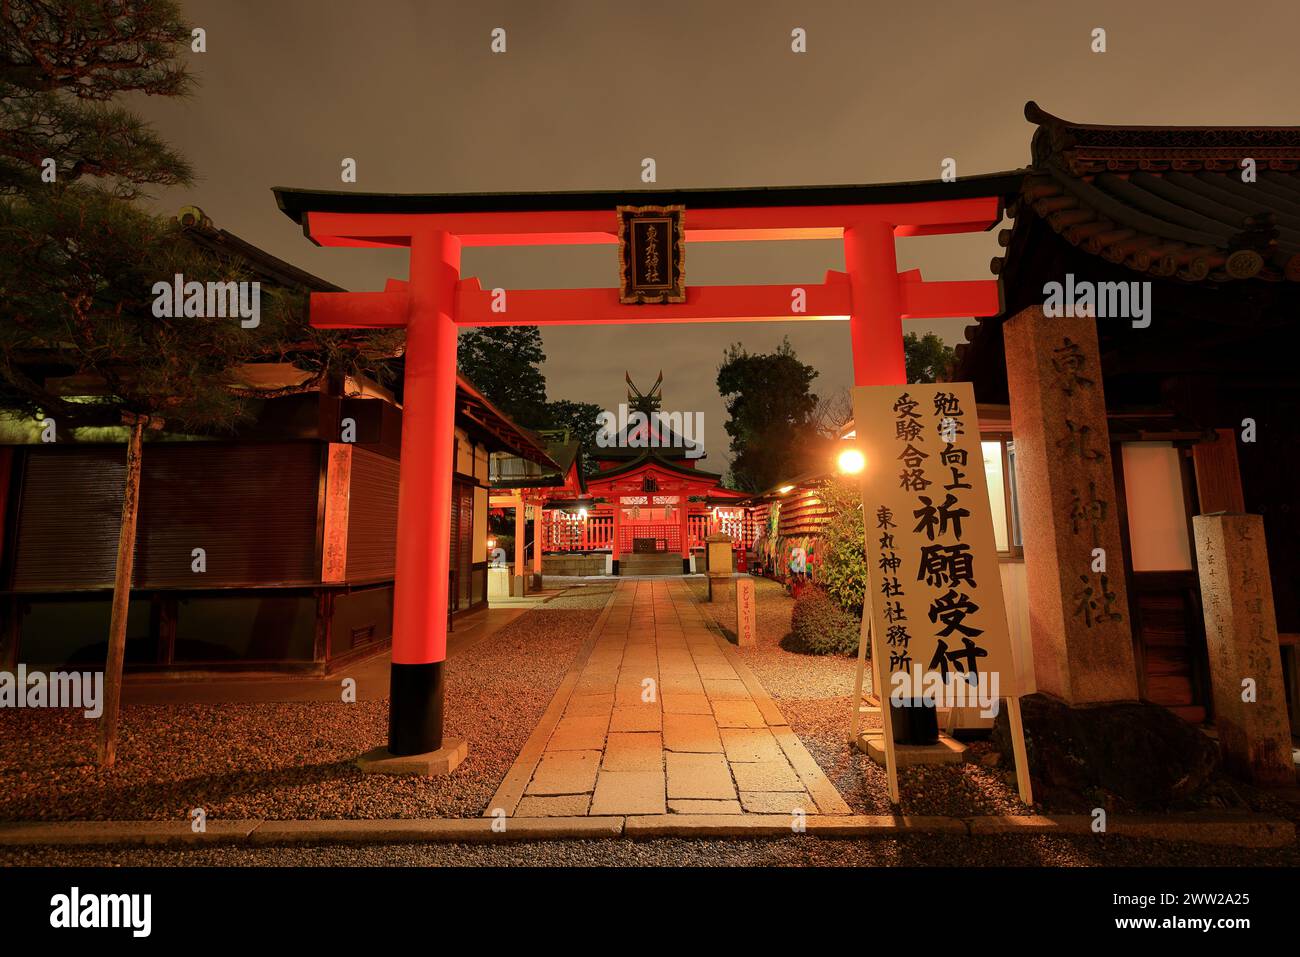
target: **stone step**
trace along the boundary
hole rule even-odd
[[[620,575],[682,575],[682,561],[678,554],[656,553],[650,554],[642,553],[623,556],[620,560]]]

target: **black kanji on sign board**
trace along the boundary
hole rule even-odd
[[[618,225],[620,286],[620,303],[677,303],[686,301],[684,277],[684,207],[680,205],[665,206],[621,206],[617,208]]]

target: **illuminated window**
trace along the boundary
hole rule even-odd
[[[990,502],[995,544],[1000,556],[1018,556],[1022,553],[1017,496],[1014,479],[1014,442],[1007,436],[983,436],[981,443],[985,476]]]

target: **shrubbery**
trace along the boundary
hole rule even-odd
[[[861,494],[857,486],[843,480],[833,479],[823,483],[819,496],[830,514],[829,520],[820,530],[821,549],[817,579],[819,584],[838,607],[860,619],[862,613],[867,583],[867,574]]]
[[[793,636],[802,650],[814,654],[856,654],[858,650],[860,619],[838,607],[822,589],[815,587],[805,587],[797,596],[792,614],[791,624]]]

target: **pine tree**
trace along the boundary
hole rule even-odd
[[[51,419],[61,442],[82,426],[125,427],[127,465],[99,739],[100,764],[114,763],[144,437],[146,431],[228,432],[249,414],[249,393],[236,386],[238,366],[261,358],[291,362],[309,373],[304,389],[330,374],[350,372],[367,360],[350,347],[344,334],[309,329],[302,296],[263,288],[259,324],[245,329],[239,319],[156,315],[154,286],[181,274],[186,282],[248,281],[239,263],[214,255],[187,240],[178,225],[145,212],[131,203],[146,187],[189,184],[191,169],[138,118],[111,101],[122,93],[185,95],[191,84],[177,56],[191,35],[170,0],[32,0],[0,4],[0,404],[12,415]]]

